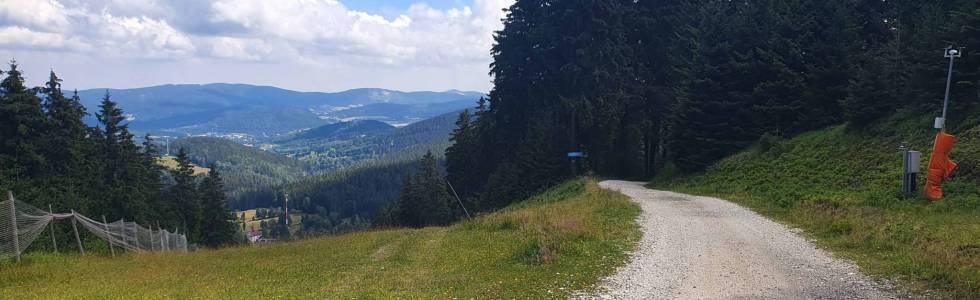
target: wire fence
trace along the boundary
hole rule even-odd
[[[108,222],[102,217],[101,222],[90,218],[73,211],[69,213],[56,213],[43,210],[21,201],[15,199],[12,194],[8,193],[8,200],[0,201],[0,259],[16,258],[17,260],[44,231],[53,220],[71,220],[74,237],[80,251],[84,254],[84,249],[78,229],[81,227],[109,244],[110,251],[114,256],[116,247],[131,251],[173,251],[188,252],[188,246],[187,239],[185,235],[158,228],[154,230],[140,225],[134,222],[127,222],[123,220]]]

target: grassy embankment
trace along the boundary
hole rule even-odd
[[[595,181],[582,179],[563,184],[525,202],[496,213],[446,227],[383,230],[264,246],[232,248],[186,254],[135,254],[117,258],[94,256],[81,257],[45,254],[28,255],[21,264],[5,263],[0,266],[0,295],[14,299],[45,298],[85,298],[89,299],[132,298],[180,299],[189,298],[408,298],[564,298],[574,290],[590,287],[624,263],[641,235],[635,220],[641,209],[621,194],[599,189]]]
[[[157,164],[158,164],[168,169],[172,170],[176,170],[178,166],[176,159],[176,157],[172,156],[162,156],[157,158]],[[194,175],[207,174],[211,169],[203,167],[196,165],[193,166],[194,171]]]
[[[858,263],[866,272],[888,278],[900,278],[903,286],[913,293],[926,293],[933,296],[966,299],[980,299],[980,126],[958,132],[959,141],[951,156],[960,165],[951,181],[944,185],[947,198],[937,202],[928,201],[921,195],[906,199],[900,192],[901,156],[897,146],[905,140],[923,154],[923,173],[920,178],[920,191],[923,184],[934,131],[929,130],[929,121],[894,122],[856,133],[842,126],[809,133],[784,141],[761,141],[750,149],[721,161],[701,174],[653,180],[651,187],[695,194],[715,196],[739,203],[780,221],[802,229],[819,244]]]

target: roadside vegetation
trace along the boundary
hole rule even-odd
[[[969,299],[980,299],[980,167],[980,125],[959,131],[957,144],[950,156],[960,165],[944,188],[947,197],[934,203],[919,194],[907,198],[900,191],[902,159],[897,146],[906,141],[915,149],[923,152],[923,172],[920,176],[919,189],[921,193],[934,133],[930,128],[930,120],[889,121],[861,130],[838,126],[805,134],[789,140],[765,138],[748,150],[734,155],[695,175],[660,178],[651,183],[651,187],[695,194],[715,196],[742,204],[770,217],[802,229],[820,244],[856,262],[869,273],[888,278],[896,278],[913,293],[924,293],[930,296]]]
[[[74,299],[146,298],[157,299],[188,298],[422,298],[519,298],[524,299],[565,298],[574,291],[591,287],[601,278],[611,274],[628,259],[641,234],[634,220],[640,213],[639,207],[622,194],[600,189],[594,180],[578,178],[496,213],[482,216],[447,227],[381,230],[262,246],[238,247],[181,254],[133,254],[115,258],[96,256],[82,257],[33,252],[20,264],[0,264],[0,294],[15,299],[33,298]]]

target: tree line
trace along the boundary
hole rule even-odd
[[[179,167],[175,170],[166,170],[157,163],[158,150],[148,134],[140,145],[126,124],[127,116],[107,92],[96,113],[97,126],[90,126],[82,121],[88,114],[76,92],[66,95],[61,88],[61,79],[52,71],[46,84],[41,87],[28,88],[16,62],[11,63],[0,85],[0,190],[13,192],[17,199],[46,210],[50,205],[55,212],[74,210],[84,215],[105,217],[110,220],[126,219],[148,226],[158,226],[186,233],[190,242],[212,247],[238,240],[224,191],[221,176],[215,167],[208,176],[193,176],[193,166],[183,150],[177,157]],[[69,231],[62,230],[57,238],[63,248],[74,247]],[[37,247],[46,248],[48,243],[38,243]]]
[[[766,136],[780,138],[844,122],[855,131],[890,116],[936,115],[940,106],[948,61],[941,55],[947,44],[967,49],[957,64],[949,124],[973,125],[980,121],[964,113],[980,105],[980,5],[977,1],[847,0],[730,0],[662,1],[604,0],[569,1],[551,0],[519,0],[505,12],[504,28],[496,33],[491,70],[493,89],[474,112],[461,113],[446,154],[448,179],[469,205],[484,211],[499,208],[574,175],[566,152],[585,151],[589,169],[600,174],[632,178],[646,178],[656,175],[696,172]]]

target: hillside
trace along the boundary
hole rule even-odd
[[[575,291],[591,287],[625,261],[640,235],[634,220],[640,209],[621,194],[599,189],[594,181],[578,180],[554,188],[525,202],[495,213],[447,227],[381,230],[264,246],[231,248],[182,254],[132,254],[112,259],[100,256],[79,257],[36,253],[27,256],[24,263],[0,265],[0,293],[13,298],[262,298],[518,298],[526,299],[565,298]]]
[[[449,134],[455,127],[455,122],[459,112],[449,112],[399,128],[386,128],[374,121],[359,121],[327,125],[301,133],[297,137],[274,144],[270,148],[275,152],[304,161],[322,170],[328,171],[340,169],[360,164],[372,160],[401,161],[408,159],[415,159],[429,150],[441,154],[448,145]]]
[[[287,186],[286,189],[296,200],[294,204],[297,209],[318,214],[324,219],[332,218],[334,222],[338,219],[351,218],[358,215],[362,218],[367,219],[374,215],[379,208],[395,200],[401,191],[404,179],[418,168],[416,160],[393,162],[380,162],[369,165],[305,178]]]
[[[869,273],[889,278],[896,277],[907,283],[902,285],[916,293],[931,289],[934,296],[965,299],[980,297],[980,218],[980,126],[967,126],[958,131],[959,140],[951,155],[960,165],[944,188],[948,197],[934,203],[919,195],[907,199],[900,193],[901,155],[897,148],[900,143],[909,142],[913,149],[923,152],[923,167],[927,164],[933,133],[928,120],[916,120],[894,120],[860,131],[841,126],[810,132],[789,140],[764,139],[750,149],[727,158],[702,173],[686,176],[657,178],[651,185],[656,188],[681,192],[715,196],[736,202],[775,219],[802,229],[820,244],[856,262]],[[920,175],[919,188],[921,192],[925,173]]]
[[[125,110],[133,130],[161,135],[181,136],[207,134],[235,139],[241,142],[251,143],[284,137],[291,132],[337,122],[361,119],[379,120],[392,124],[406,124],[444,113],[469,107],[484,94],[476,92],[447,91],[443,92],[404,92],[381,89],[358,89],[334,93],[310,92],[301,92],[265,86],[219,83],[199,85],[195,84],[167,85],[129,89],[94,89],[79,91],[82,102],[89,112],[96,111],[101,100],[107,92]],[[94,122],[94,118],[89,117],[88,122]]]
[[[162,166],[168,169],[172,170],[176,170],[178,164],[174,156],[162,156],[157,159],[157,163]],[[206,174],[211,170],[208,168],[202,167],[196,164],[193,166],[194,170],[194,175]]]
[[[357,121],[342,122],[325,125],[301,132],[288,140],[297,140],[323,139],[325,140],[346,139],[355,138],[364,135],[368,135],[381,134],[393,131],[395,127],[379,121],[371,120],[355,120]]]
[[[292,182],[312,173],[308,165],[300,161],[271,152],[252,147],[245,146],[226,139],[206,137],[193,137],[172,141],[171,149],[185,148],[193,162],[204,165],[214,163],[222,173],[225,187],[230,200],[230,207],[239,209],[252,208],[272,200],[275,190],[282,185]]]

